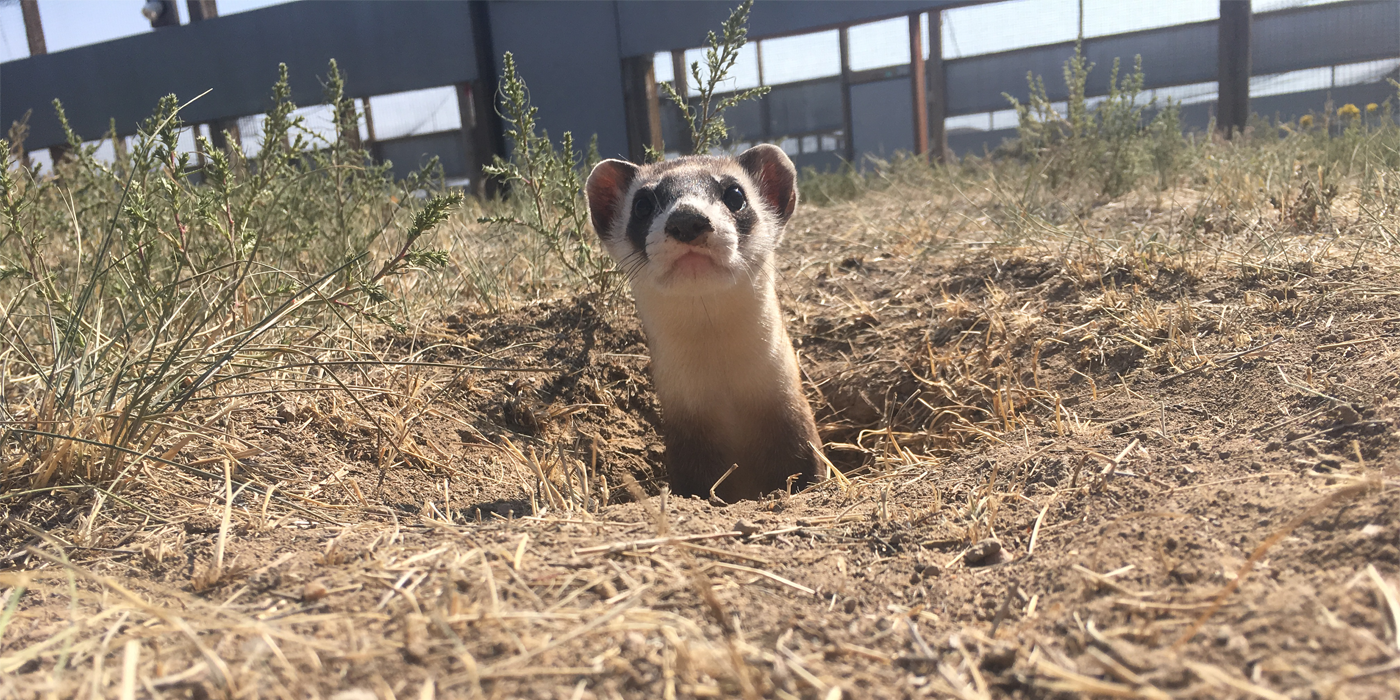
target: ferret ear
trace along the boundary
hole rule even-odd
[[[618,159],[607,159],[595,166],[588,179],[585,188],[591,219],[595,231],[600,238],[608,235],[608,230],[615,220],[632,182],[639,170],[636,165]]]
[[[797,172],[793,164],[783,150],[771,144],[761,144],[750,149],[738,156],[737,160],[758,187],[762,198],[778,215],[782,223],[786,223],[794,212],[798,199],[796,183]]]

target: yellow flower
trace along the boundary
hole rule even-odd
[[[1375,103],[1369,103],[1366,107],[1366,113],[1372,113],[1378,111],[1379,105]]]
[[[1313,123],[1313,117],[1310,115],[1305,115],[1300,118],[1299,123],[1300,127],[1304,129],[1308,129],[1312,127]]]
[[[1338,109],[1338,117],[1345,119],[1350,119],[1360,117],[1360,110],[1356,105],[1349,103]]]

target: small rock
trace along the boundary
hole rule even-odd
[[[739,520],[733,525],[732,530],[740,532],[746,537],[750,537],[760,532],[761,530],[758,525],[745,520]]]
[[[277,410],[277,418],[284,422],[290,422],[296,419],[298,415],[297,407],[289,401],[281,404]]]
[[[1193,583],[1199,579],[1201,575],[1199,568],[1195,565],[1189,562],[1180,562],[1168,574],[1182,584],[1189,584]]]
[[[963,558],[964,562],[970,567],[974,567],[995,562],[1001,551],[1001,543],[994,539],[986,539],[974,545],[968,549]]]
[[[302,598],[303,602],[313,602],[326,597],[329,592],[325,584],[318,580],[313,580],[306,583],[303,589]]]

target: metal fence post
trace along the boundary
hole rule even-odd
[[[469,169],[472,190],[480,196],[491,196],[498,192],[498,184],[484,176],[483,167],[491,163],[494,156],[508,157],[503,123],[496,108],[495,97],[498,87],[498,79],[489,4],[484,0],[471,0],[470,9],[478,78],[470,87],[473,116],[471,158]]]
[[[218,17],[217,0],[187,0],[187,12],[190,23],[216,18]]]
[[[841,80],[840,87],[844,143],[843,155],[846,161],[854,165],[856,160],[853,130],[853,117],[851,91],[851,79],[849,41],[848,27],[842,26],[839,30],[839,50],[841,71],[840,76]]]
[[[928,12],[929,22],[929,57],[926,63],[925,71],[928,76],[928,85],[929,109],[928,114],[930,150],[934,161],[943,162],[949,152],[947,144],[945,120],[946,122],[948,100],[945,67],[942,55],[942,10]]]
[[[1217,129],[1228,138],[1245,129],[1249,114],[1249,84],[1251,72],[1251,32],[1252,10],[1250,0],[1221,0],[1219,4],[1218,39],[1218,74]]]

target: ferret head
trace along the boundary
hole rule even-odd
[[[660,293],[689,296],[718,292],[756,278],[771,262],[772,254],[797,203],[796,170],[782,150],[772,145],[759,145],[734,158],[698,156],[642,166],[619,160],[604,160],[594,168],[585,186],[592,222],[606,249],[627,275],[634,288],[654,289]]]

